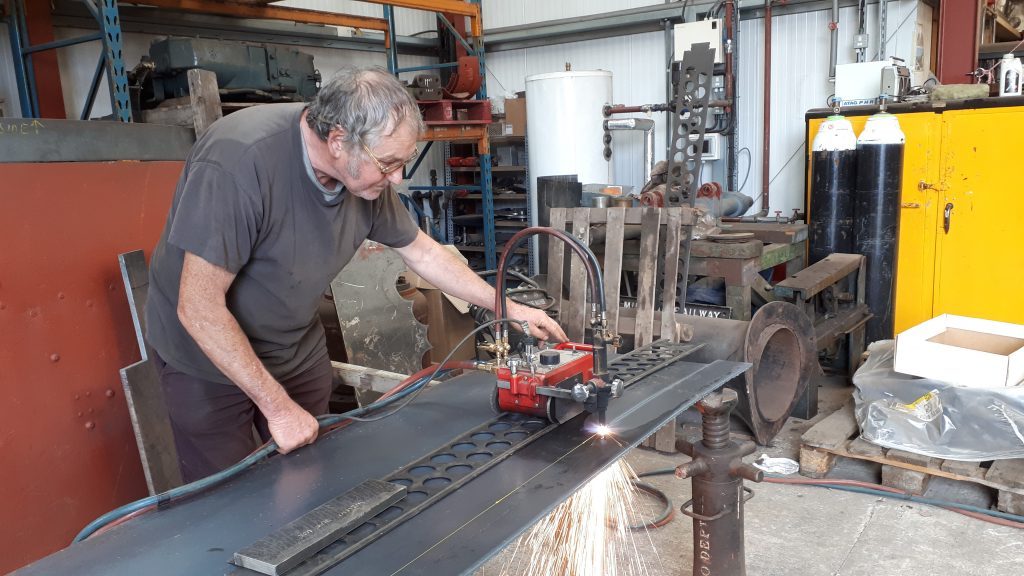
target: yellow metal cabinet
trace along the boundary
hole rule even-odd
[[[1024,106],[950,110],[919,105],[901,112],[897,106],[889,110],[897,115],[907,140],[904,162],[895,298],[895,329],[897,333],[940,314],[951,313],[1024,324],[1024,305],[1015,302],[1017,293],[1024,284],[1024,203],[1016,200],[1024,195],[1019,173],[1024,172],[1024,158],[1016,159],[1016,140],[1024,131]],[[807,116],[808,143],[812,140],[827,111],[810,111]],[[859,134],[870,112],[845,113]],[[945,207],[951,204],[948,233],[945,224]]]
[[[1024,162],[1019,141],[1024,131],[1024,106],[967,110],[954,110],[943,113],[941,164],[937,195],[940,199],[937,226],[934,314],[949,313],[1024,324],[1024,306],[1019,297],[1024,286],[1024,193]],[[949,207],[948,228],[944,211]]]

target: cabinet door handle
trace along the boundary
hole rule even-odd
[[[944,232],[948,234],[950,227],[950,223],[952,211],[954,207],[953,203],[946,203],[944,210],[944,220],[943,224]]]

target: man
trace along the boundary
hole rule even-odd
[[[424,128],[416,104],[393,76],[380,69],[344,70],[325,84],[313,103],[264,105],[239,111],[215,123],[193,147],[178,184],[163,235],[152,256],[149,295],[146,311],[148,339],[161,380],[185,482],[192,481],[230,466],[254,450],[253,424],[264,439],[274,438],[283,454],[315,441],[319,429],[315,416],[326,412],[331,386],[331,368],[316,307],[329,285],[366,238],[394,247],[411,269],[442,290],[480,306],[493,307],[494,289],[417,228],[390,186],[402,181],[402,167],[415,156],[418,136]],[[529,321],[532,333],[542,339],[566,339],[558,325],[541,311],[512,303],[508,309],[512,318]]]

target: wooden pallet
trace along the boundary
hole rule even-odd
[[[849,458],[881,463],[882,484],[917,495],[923,494],[933,476],[983,485],[998,490],[997,509],[1014,514],[1024,514],[1024,459],[999,460],[988,462],[971,462],[934,458],[896,449],[883,448],[860,438],[851,400],[840,409],[817,423],[802,436],[800,450],[800,474],[814,478],[822,478],[830,472],[839,458]]]

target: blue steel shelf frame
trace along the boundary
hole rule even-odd
[[[478,142],[478,147],[485,152],[478,155],[480,170],[480,186],[458,186],[462,190],[474,190],[479,189],[481,193],[484,225],[485,265],[487,269],[495,269],[497,265],[495,220],[492,183],[492,158],[489,147],[488,137],[485,130]],[[435,12],[438,19],[470,55],[478,57],[480,69],[481,86],[476,95],[477,99],[486,100],[486,71],[483,38],[482,33],[467,40],[457,30],[441,12]],[[388,70],[396,76],[401,73],[455,67],[457,63],[450,62],[403,68],[399,67],[396,42],[390,42],[386,48]],[[393,38],[395,34],[394,6],[385,4],[383,8],[383,14]],[[446,186],[409,186],[410,190],[447,190],[455,188],[449,186],[448,170],[446,165]],[[452,231],[450,226],[446,226],[446,241],[451,241]],[[411,177],[419,165],[418,161],[407,174],[406,178]],[[467,3],[480,5],[482,0],[467,0]],[[450,222],[450,206],[446,219]],[[428,141],[427,148],[433,143]]]
[[[117,0],[81,0],[98,23],[100,31],[95,33],[33,46],[29,44],[28,31],[25,15],[24,0],[9,0],[10,12],[8,19],[15,73],[22,116],[28,118],[39,118],[40,114],[36,84],[32,64],[32,54],[45,50],[55,49],[97,40],[102,41],[102,48],[80,119],[89,120],[102,75],[106,72],[111,101],[111,108],[117,120],[128,123],[132,122],[127,74],[122,55],[122,37]]]

